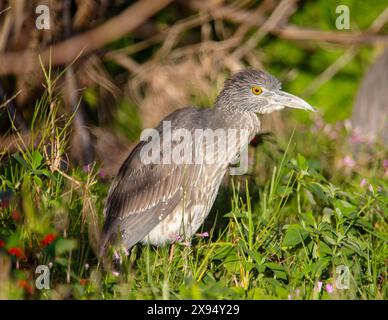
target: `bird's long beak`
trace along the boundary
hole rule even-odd
[[[271,98],[273,104],[291,108],[300,109],[316,112],[317,110],[304,100],[296,96],[278,89],[273,95]]]

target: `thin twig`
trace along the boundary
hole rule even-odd
[[[10,6],[6,8],[1,11],[0,10],[0,15],[1,15],[12,8],[11,6]]]
[[[272,13],[271,15],[261,27],[261,28],[254,33],[243,45],[236,49],[233,53],[234,58],[240,59],[246,54],[256,47],[257,45],[265,36],[279,25],[281,21],[283,21],[289,17],[295,11],[297,0],[282,0]]]
[[[346,65],[356,56],[360,49],[360,44],[354,45],[347,49],[344,54],[340,56],[337,60],[324,70],[318,77],[313,80],[305,90],[303,94],[305,96],[309,96],[313,94],[316,90],[331,79]],[[388,20],[388,8],[387,8],[376,18],[368,29],[369,31],[378,32],[384,27]]]
[[[52,64],[55,65],[65,64],[71,61],[82,51],[83,56],[119,38],[133,30],[151,16],[170,3],[173,0],[143,0],[137,2],[117,16],[111,19],[99,26],[93,29],[64,41],[57,44],[52,47]],[[0,55],[0,75],[11,74],[19,74],[23,73],[25,68],[24,64],[18,63],[24,59],[25,51],[21,52],[13,52]],[[40,53],[44,64],[47,64],[50,56],[50,50],[47,49]]]
[[[348,45],[350,44],[363,43],[388,43],[388,37],[384,35],[377,35],[376,32],[354,31],[325,31],[303,28],[290,24],[283,26],[277,26],[270,31],[270,33],[287,40],[311,40],[321,42],[329,42]],[[216,9],[211,15],[216,19],[223,19],[240,24],[246,23],[252,27],[262,25],[266,20],[266,18],[262,16],[258,16],[254,19],[247,19],[249,12],[242,10],[237,10],[231,6],[225,5]],[[209,10],[209,2],[198,0],[194,1],[189,1],[189,6],[194,10]]]
[[[8,99],[4,102],[1,104],[0,105],[0,109],[5,107],[12,101],[20,94],[22,90],[20,89],[19,91],[15,93],[12,97]]]

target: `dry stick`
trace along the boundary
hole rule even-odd
[[[70,62],[82,51],[83,56],[119,38],[128,33],[137,27],[151,16],[170,3],[173,0],[143,0],[137,2],[117,16],[111,19],[99,26],[93,29],[64,41],[52,47],[52,65],[66,64]],[[25,52],[12,52],[0,55],[0,75],[11,74],[19,74],[24,72],[24,65],[19,62],[24,60]],[[47,64],[50,56],[50,49],[44,51],[36,54],[36,58],[40,54],[44,63]]]
[[[90,21],[90,17],[93,15],[93,11],[95,11],[98,4],[95,0],[82,0],[84,1],[79,1],[79,3],[77,3],[77,10],[74,17],[73,21],[72,26],[74,30],[79,30],[79,29],[87,26]]]
[[[82,155],[78,155],[84,164],[88,164],[91,163],[94,157],[92,143],[90,133],[86,128],[85,122],[86,115],[83,108],[79,108],[80,102],[79,103],[80,98],[77,89],[77,81],[74,72],[74,68],[71,64],[66,71],[66,76],[65,80],[67,93],[66,97],[72,113],[74,113],[73,125],[74,129],[73,135],[73,141],[76,141],[79,149]],[[64,7],[63,22],[65,29],[65,37],[69,38],[72,32],[71,5],[71,0],[64,0]]]
[[[229,47],[231,49],[239,45],[247,32],[251,29],[252,25],[252,21],[258,21],[264,23],[264,13],[272,9],[275,5],[274,0],[264,0],[255,10],[249,11],[244,11],[245,17],[244,21],[237,29],[231,37],[233,46]],[[230,54],[225,54],[223,59],[224,65],[228,68],[233,72],[237,71],[242,68],[242,66],[239,59]],[[217,21],[217,14],[218,10],[223,10],[223,7],[218,7],[216,8],[212,8],[212,14]],[[232,8],[228,8],[228,10],[232,10]],[[253,64],[257,67],[257,63]]]
[[[23,145],[31,144],[32,142],[32,137],[30,132],[26,132],[24,133],[20,133],[20,135],[16,134],[14,134],[7,136],[0,136],[0,155],[4,153],[8,153],[10,154],[16,152],[20,149],[20,141],[23,141]]]
[[[388,21],[388,6],[374,21],[370,27],[369,30],[376,33],[380,31]]]
[[[178,36],[183,33],[183,31],[187,30],[187,24],[183,23],[179,23],[177,24],[172,26],[168,31],[165,38],[162,46],[155,55],[157,57],[164,57],[168,55],[171,51],[173,47],[177,42],[178,40]],[[207,14],[203,14],[198,16],[196,20],[189,22],[188,26],[189,25],[193,25],[194,21],[198,21],[198,25],[202,25],[206,23],[210,20],[210,16]]]
[[[211,20],[216,20],[216,14],[218,7],[210,6],[201,7],[197,10],[195,7],[194,9],[200,12],[199,16],[191,17],[182,20],[160,34],[150,39],[145,40],[143,46],[139,43],[125,49],[125,53],[129,54],[139,49],[138,44],[143,49],[151,43],[149,42],[156,42],[165,40],[161,49],[155,55],[156,59],[164,57],[171,52],[173,46],[177,41],[177,37],[185,31],[201,24],[207,23]],[[265,0],[253,13],[249,11],[244,11],[246,18],[249,16],[256,16],[258,11],[267,10],[269,6],[269,3],[274,0]],[[229,8],[229,10],[237,10],[245,5],[247,5],[253,0],[243,0],[235,3],[235,6]],[[232,36],[237,44],[239,38]],[[199,43],[201,47],[206,41]],[[189,2],[189,7],[192,7]]]
[[[269,18],[265,21],[263,17],[260,13],[256,11],[251,14],[251,17],[257,17],[258,21],[262,21],[264,22],[258,31],[255,32],[246,42],[241,45],[230,55],[224,58],[224,62],[227,67],[234,72],[241,68],[240,64],[238,63],[242,58],[250,53],[265,36],[267,34],[273,29],[278,26],[281,22],[286,20],[294,11],[297,0],[282,0],[276,7]],[[251,25],[246,23],[239,27],[234,36],[237,44],[239,44],[241,39],[251,26]],[[248,18],[249,19],[245,19],[249,21],[252,19]],[[265,3],[263,4],[266,6],[268,5]]]
[[[295,11],[297,0],[282,0],[272,13],[268,20],[262,25],[260,29],[256,32],[240,47],[233,52],[234,58],[239,60],[249,52],[256,47],[259,42],[270,32],[278,26],[280,22],[288,18]]]
[[[118,64],[127,69],[130,73],[134,73],[135,74],[140,73],[141,69],[141,65],[139,64],[134,60],[128,56],[122,53],[118,52],[110,51],[112,52],[108,52],[105,56],[105,58],[112,60],[113,60]]]
[[[187,2],[188,7],[195,11],[210,12],[214,20],[215,19],[223,19],[227,17],[234,17],[234,22],[241,23],[249,23],[249,20],[247,18],[251,13],[250,11],[241,9],[241,6],[231,5],[219,6],[215,6],[212,2],[208,1],[196,0],[198,1],[191,1]],[[260,21],[260,24],[266,20],[262,17]],[[252,26],[257,23],[252,21]]]
[[[339,57],[336,61],[327,68],[316,78],[311,82],[303,92],[303,96],[309,96],[315,92],[318,88],[328,81],[343,67],[354,58],[354,56],[358,53],[359,49],[357,46],[353,46],[347,49],[343,55]]]
[[[4,9],[5,10],[0,11],[0,15],[1,15],[7,11],[11,9],[11,6],[8,7]]]
[[[323,71],[318,77],[314,79],[304,91],[303,95],[308,96],[312,94],[320,87],[329,80],[343,68],[346,64],[350,62],[359,51],[361,47],[358,45],[354,45],[347,49],[343,55],[339,57],[336,61]],[[388,8],[386,8],[374,21],[368,30],[376,33],[380,31],[388,21]]]
[[[13,20],[13,13],[6,15],[0,32],[0,52],[2,52],[6,46],[7,41],[11,32]]]
[[[177,32],[178,28],[180,33],[191,29],[211,20],[210,15],[204,15],[202,16],[192,16],[181,20],[172,26],[164,30],[150,38],[139,42],[134,44],[127,47],[121,48],[111,52],[127,54],[128,55],[141,51],[159,42],[161,42],[168,37],[170,32]]]
[[[247,15],[245,21],[241,23],[241,24],[235,33],[234,36],[238,35],[242,37],[243,36],[249,31],[251,27],[256,26],[262,25],[265,21],[264,14],[268,11],[273,9],[275,4],[273,0],[264,0],[253,12],[247,11],[246,12]],[[251,24],[254,23],[254,25]]]
[[[273,8],[274,6],[274,0],[265,0],[259,5],[257,9],[251,11],[249,10],[242,10],[237,6],[215,6],[206,2],[200,1],[192,1],[188,2],[189,7],[194,10],[202,12],[209,13],[214,20],[222,20],[228,17],[234,17],[237,19],[230,19],[233,21],[241,24],[235,33],[228,39],[223,41],[229,44],[233,47],[233,45],[238,45],[243,37],[250,28],[254,26],[261,26],[266,20],[263,13]]]
[[[5,107],[8,111],[9,115],[14,123],[17,130],[23,131],[23,132],[27,130],[27,125],[25,120],[22,114],[17,110],[17,105],[13,102],[22,91],[21,89],[10,98],[3,102],[1,102],[1,100],[6,99],[6,94],[0,82],[0,110]]]
[[[285,26],[278,26],[272,29],[270,33],[287,40],[313,40],[323,42],[330,42],[342,44],[367,43],[374,43],[379,42],[384,43],[388,43],[388,36],[376,35],[372,33],[358,32],[332,31],[324,31],[302,28],[289,24]],[[235,10],[229,6],[225,6],[223,7],[219,7],[213,15],[213,17],[220,19],[225,19],[235,23],[246,23],[251,26],[263,25],[265,17],[259,17],[255,20],[247,21],[247,13],[243,10]],[[199,10],[203,10],[208,7],[204,1],[194,1],[189,4],[194,9]]]
[[[237,45],[236,38],[230,38],[223,41],[209,41],[198,43],[174,50],[169,56],[169,60],[177,59],[194,54],[199,52],[220,51],[225,51]],[[154,59],[141,65],[141,71],[136,75],[145,79],[147,78],[147,73],[158,64],[158,59]]]
[[[10,98],[5,101],[1,104],[0,105],[0,109],[4,108],[5,107],[18,96],[21,92],[21,90],[20,90],[16,93]],[[2,88],[0,85],[0,97],[4,95],[3,90],[2,92]]]
[[[258,8],[252,11],[244,11],[240,16],[244,22],[230,38],[225,40],[216,42],[210,40],[180,48],[176,50],[171,54],[170,58],[179,58],[183,56],[198,52],[219,51],[227,51],[239,45],[242,38],[252,25],[249,21],[255,21],[264,22],[263,13],[269,10],[274,6],[272,0],[265,0]],[[215,21],[218,16],[222,16],[223,12],[219,15],[219,10],[223,11],[225,7],[211,6],[203,6],[203,1],[198,9],[194,6],[189,5],[192,9],[197,10],[201,13],[199,17],[192,18],[179,22],[177,26],[173,26],[162,33],[154,37],[153,41],[161,41],[168,38],[171,33],[176,37],[185,30],[198,26],[198,22],[207,23],[212,17]],[[135,72],[139,77],[145,79],[150,69],[152,69],[165,54],[156,54],[154,59],[140,66],[135,62],[127,57],[120,55],[115,55],[118,51],[127,53],[132,53],[140,47],[136,44],[126,49],[120,49],[114,52],[107,53],[111,58],[131,72]],[[230,7],[226,8],[228,12],[238,10],[238,7]],[[171,45],[167,46],[171,49]]]
[[[144,20],[173,0],[142,0],[131,7],[115,18],[96,28],[58,44],[52,47],[55,54],[52,59],[52,66],[67,63],[74,58],[76,49],[79,51],[85,48],[84,54],[89,53],[120,37],[134,29],[143,22],[139,17],[140,15]],[[276,27],[269,32],[287,40],[311,40],[344,44],[361,43],[388,43],[388,37],[383,35],[367,34],[364,32],[334,32],[300,28],[292,25],[288,25],[284,27]],[[23,60],[26,52],[11,52],[0,55],[0,75],[24,73],[24,66],[18,62]],[[246,19],[246,11],[234,11],[226,7],[221,11],[221,14],[217,13],[217,18],[223,18],[228,19],[234,22],[243,23]],[[157,35],[153,38],[145,41],[127,49],[131,53],[139,51],[148,47],[156,42],[163,41],[164,35]],[[42,53],[45,62],[48,62],[48,49]],[[252,21],[252,26],[263,23],[258,18],[258,21]],[[138,7],[142,9],[139,15],[135,12]],[[112,25],[115,31],[106,32]],[[147,8],[147,4],[152,2],[154,6]],[[135,19],[132,19],[130,12],[134,12]]]
[[[388,37],[383,35],[377,35],[372,33],[364,32],[353,32],[331,31],[322,31],[310,29],[304,29],[296,26],[288,25],[286,27],[278,29],[276,28],[271,32],[281,38],[289,40],[313,40],[323,42],[330,42],[348,45],[358,43],[388,43]]]
[[[209,41],[204,43],[191,45],[175,50],[172,55],[176,58],[195,52],[199,50],[204,51],[212,51],[227,50],[233,47],[238,43],[246,29],[258,24],[264,22],[263,16],[259,14],[260,10],[256,9],[254,12],[242,11],[237,11],[233,8],[229,7],[222,7],[210,8],[205,6],[201,3],[195,2],[195,10],[209,10],[205,14],[209,13],[214,19],[218,19],[230,17],[237,18],[236,21],[244,21],[240,27],[231,38],[219,42]],[[299,35],[301,29],[293,27],[287,27],[282,30],[282,34],[286,34],[295,39],[304,37],[306,33],[316,36],[317,41],[321,36],[334,40],[332,37],[336,37],[340,32],[325,32],[305,30]],[[118,63],[132,72],[136,73],[140,71],[140,66],[133,60],[125,56],[116,54],[117,51],[108,53],[107,57],[114,59]],[[371,35],[367,35],[360,33],[353,33],[349,35],[347,32],[344,38],[341,32],[341,41],[346,42],[366,40]],[[174,27],[172,27],[162,34],[156,35],[154,39],[156,42],[161,40],[166,37],[168,33],[172,31]],[[188,19],[188,28],[192,27],[202,19],[197,17],[192,20]],[[147,67],[144,71],[145,76],[154,63],[149,62],[142,66]],[[132,53],[131,47],[119,52]],[[350,52],[348,57],[346,55],[342,61],[351,58]],[[275,25],[272,31],[277,30],[279,27]],[[371,31],[376,32],[380,29],[371,29]],[[240,33],[239,29],[243,29]],[[278,15],[279,19],[282,16]],[[289,29],[289,31],[284,31]]]
[[[82,73],[95,83],[98,83],[100,86],[111,94],[116,98],[121,95],[121,91],[119,87],[114,83],[109,74],[104,68],[101,60],[98,55],[91,55],[83,64]]]
[[[131,58],[126,55],[132,51],[130,46],[126,48],[113,51],[111,51],[105,54],[105,58],[113,60],[120,65],[125,68],[130,72],[136,74],[140,79],[147,80],[150,69],[151,71],[165,56],[165,54],[156,54],[152,60],[148,61],[143,64],[139,64]],[[190,45],[177,49],[170,54],[170,59],[175,59],[201,51],[205,52],[207,51],[226,50],[237,45],[239,42],[239,37],[233,37],[223,41],[207,41]],[[168,34],[172,32],[176,36],[186,30],[196,26],[201,22],[205,22],[210,20],[211,16],[205,13],[201,16],[192,19],[190,18],[177,25],[170,28],[161,34],[156,36],[158,37],[152,40],[162,40],[162,38],[169,38]],[[137,47],[137,44],[133,45]]]
[[[253,0],[243,1],[235,1],[231,3],[233,4],[223,7],[225,6],[219,6],[221,5],[223,1],[214,1],[192,0],[182,0],[178,2],[180,2],[185,6],[189,8],[194,11],[199,11],[206,12],[215,13],[217,8],[227,8],[227,10],[234,11],[239,11],[244,9],[242,8],[252,5]],[[218,18],[215,16],[213,16],[213,18]]]

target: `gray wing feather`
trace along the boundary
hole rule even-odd
[[[160,214],[163,213],[163,219],[176,208],[182,199],[182,190],[193,188],[190,182],[198,180],[201,165],[167,164],[143,164],[140,158],[140,150],[147,142],[140,142],[133,150],[124,162],[111,186],[104,212],[106,217],[103,232],[102,244],[100,254],[104,252],[107,244],[116,241],[118,235],[123,236],[121,240],[128,249],[146,236],[160,221]],[[187,108],[178,110],[163,120],[171,121],[172,128],[183,127],[192,131],[197,128],[203,128],[203,111],[195,108]],[[162,134],[162,121],[156,129]],[[165,151],[161,146],[161,152]]]

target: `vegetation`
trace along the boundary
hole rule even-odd
[[[0,149],[0,299],[312,299],[388,299],[387,267],[388,263],[388,147],[380,141],[361,136],[350,123],[352,103],[363,73],[380,48],[376,46],[352,46],[355,55],[329,78],[319,76],[349,50],[346,44],[324,44],[314,41],[298,42],[268,34],[243,58],[234,60],[233,49],[245,45],[257,28],[249,29],[230,51],[213,51],[205,36],[209,32],[215,42],[224,43],[243,23],[236,26],[210,20],[191,27],[184,27],[181,33],[169,28],[184,12],[172,4],[160,11],[151,21],[172,37],[130,54],[137,69],[127,69],[122,57],[113,54],[131,52],[141,41],[132,33],[106,46],[106,51],[89,56],[84,65],[101,71],[92,83],[86,79],[77,104],[69,108],[64,89],[69,71],[82,66],[76,59],[63,69],[37,59],[40,70],[35,74],[40,92],[35,103],[25,106],[23,115],[28,125],[28,137],[15,125],[13,116],[6,107],[13,99],[0,102],[1,121],[10,125],[0,131],[16,140],[16,150]],[[104,269],[95,254],[103,217],[103,209],[110,182],[109,161],[99,161],[98,152],[95,161],[89,163],[74,153],[74,136],[79,137],[74,124],[82,103],[87,111],[91,128],[103,128],[123,137],[126,144],[135,143],[143,127],[152,124],[171,108],[183,102],[211,107],[222,81],[233,69],[230,65],[258,67],[262,64],[282,80],[287,91],[304,97],[321,111],[318,116],[296,111],[284,111],[282,119],[275,118],[260,137],[258,146],[250,146],[250,171],[246,176],[230,177],[224,182],[212,211],[201,230],[190,243],[181,241],[159,248],[137,244],[131,251],[113,252],[120,262],[115,271]],[[302,1],[289,23],[334,31],[336,1]],[[352,30],[367,30],[385,7],[382,1],[344,1],[351,11]],[[37,289],[36,282],[41,273],[35,270],[40,265],[48,266],[50,289]],[[239,10],[254,10],[259,4],[254,1],[246,1],[249,5],[231,2]],[[192,78],[197,81],[198,86],[182,85],[182,80]],[[205,45],[193,53],[186,51],[199,42]],[[80,78],[92,74],[91,69],[81,69]],[[110,8],[109,15],[114,15],[118,9]],[[160,109],[156,110],[153,99],[157,99]],[[179,93],[178,97],[165,95],[170,92]],[[19,78],[18,84],[29,82]],[[105,148],[101,154],[110,154]]]
[[[347,134],[345,128],[338,128],[336,141],[314,127],[297,128],[285,146],[267,141],[259,148],[250,151],[257,160],[248,177],[233,178],[222,190],[211,215],[201,231],[191,243],[181,242],[159,248],[138,245],[129,252],[118,252],[121,263],[117,271],[104,271],[93,252],[94,240],[98,234],[96,222],[102,221],[102,210],[108,185],[101,180],[102,173],[97,166],[65,170],[60,158],[66,152],[68,123],[59,124],[56,112],[59,101],[46,95],[37,103],[33,126],[50,142],[27,146],[7,160],[0,170],[1,188],[8,194],[2,198],[0,238],[3,263],[0,267],[3,275],[11,266],[12,272],[1,278],[1,293],[3,297],[18,298],[83,298],[180,299],[192,298],[265,299],[331,299],[335,298],[386,299],[388,287],[386,281],[387,263],[387,174],[386,151],[380,146],[372,145],[373,158],[361,165],[338,150]],[[50,266],[50,290],[36,290],[35,285],[35,270],[38,265]],[[349,272],[349,288],[340,290],[344,271],[337,266],[345,266]],[[334,167],[338,157],[345,157],[339,168]]]

